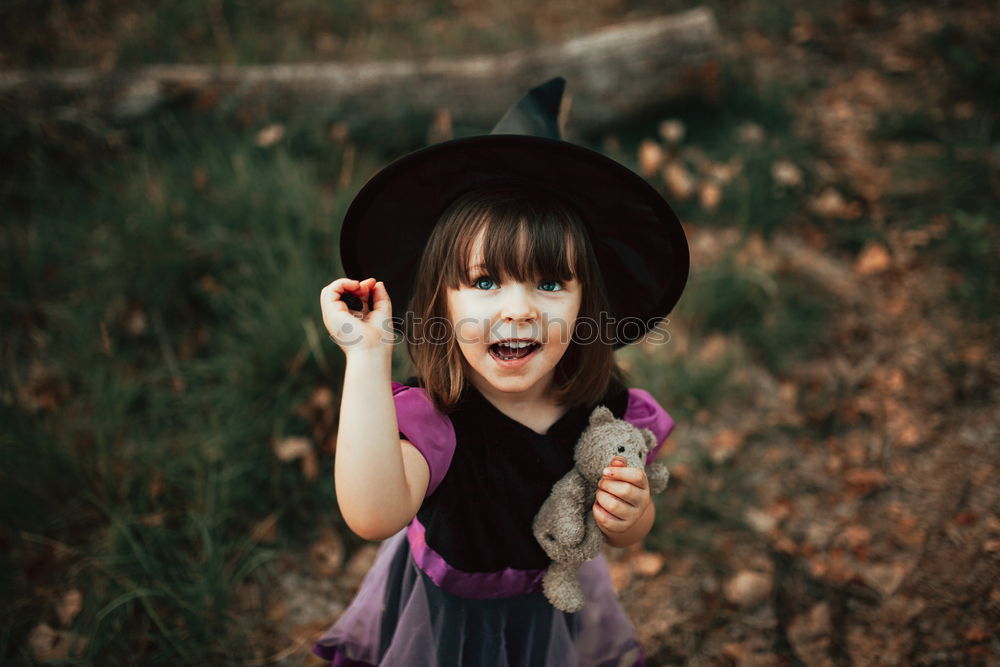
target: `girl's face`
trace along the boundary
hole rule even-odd
[[[467,362],[473,384],[482,388],[483,382],[503,393],[543,392],[550,386],[556,366],[568,349],[581,303],[581,286],[575,278],[564,282],[540,277],[537,282],[523,283],[504,277],[487,275],[486,268],[476,268],[482,264],[482,236],[474,244],[470,264],[472,270],[466,281],[456,289],[447,288],[447,307],[459,348]],[[500,345],[504,341],[529,344],[522,348]]]

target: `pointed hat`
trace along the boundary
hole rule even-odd
[[[571,202],[582,217],[595,252],[615,320],[616,348],[637,340],[673,309],[686,283],[689,267],[688,245],[679,220],[664,198],[639,175],[603,154],[563,140],[557,119],[566,82],[561,76],[532,89],[505,114],[489,134],[438,143],[406,155],[382,169],[359,191],[346,213],[341,232],[340,249],[345,275],[361,280],[372,275],[383,282],[394,306],[393,325],[402,333],[422,252],[439,215],[458,197],[471,189],[518,180],[555,190]]]

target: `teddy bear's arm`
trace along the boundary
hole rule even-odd
[[[571,470],[553,486],[552,491],[540,510],[536,524],[536,533],[540,531],[552,535],[559,543],[570,545],[579,543],[584,538],[584,521],[586,514],[584,508],[590,509],[585,497],[586,482],[575,470]]]
[[[665,465],[658,463],[653,463],[646,466],[645,470],[650,487],[651,493],[661,493],[667,486],[669,478],[669,471]]]

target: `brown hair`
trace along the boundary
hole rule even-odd
[[[528,185],[501,185],[469,192],[456,199],[440,216],[424,249],[409,309],[415,321],[409,322],[406,340],[417,377],[439,411],[446,414],[455,407],[465,387],[464,362],[448,318],[446,288],[456,289],[469,281],[469,258],[475,241],[483,232],[483,261],[489,275],[510,277],[522,283],[538,279],[566,281],[575,277],[581,285],[581,302],[571,342],[555,369],[553,384],[555,400],[563,406],[592,405],[603,399],[611,382],[625,383],[625,374],[614,359],[613,324],[600,314],[610,312],[599,267],[584,224],[575,209],[552,192]],[[583,318],[605,326],[605,331],[592,331],[583,342],[577,333]],[[445,335],[430,326],[449,322]]]

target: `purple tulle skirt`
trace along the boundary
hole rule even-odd
[[[417,667],[462,666],[489,667],[526,666],[593,667],[642,665],[643,655],[631,623],[615,596],[603,555],[582,565],[579,578],[588,601],[581,611],[571,614],[555,609],[540,592],[514,596],[478,599],[453,595],[440,588],[414,563],[405,530],[382,542],[373,565],[356,596],[337,622],[318,639],[312,651],[335,666],[374,665]]]

